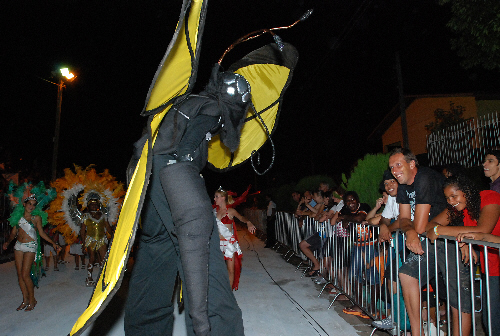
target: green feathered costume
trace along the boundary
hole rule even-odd
[[[11,227],[18,227],[19,220],[24,216],[24,197],[27,191],[29,195],[35,195],[37,202],[36,206],[32,213],[32,216],[40,216],[43,227],[48,223],[48,214],[42,209],[57,196],[54,188],[45,188],[45,184],[42,181],[35,185],[29,182],[27,182],[17,187],[14,182],[11,181],[9,185],[8,194],[11,200],[11,204],[14,208],[8,220]],[[37,230],[37,250],[33,264],[31,268],[31,276],[34,286],[38,287],[38,281],[43,270],[42,264],[43,256],[41,249],[41,239]]]

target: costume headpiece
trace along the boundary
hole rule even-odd
[[[36,195],[35,194],[31,194],[22,201],[25,203],[29,201],[29,200],[33,200],[37,201]]]
[[[101,198],[101,196],[95,191],[89,191],[86,197],[87,205],[90,202],[100,202]]]
[[[53,185],[58,192],[58,196],[51,204],[50,209],[48,209],[49,216],[49,220],[63,236],[68,245],[76,242],[80,229],[80,225],[82,218],[82,214],[81,209],[87,207],[90,202],[100,202],[101,206],[101,211],[107,215],[110,225],[114,225],[117,221],[124,195],[123,184],[116,181],[114,177],[106,170],[102,173],[98,173],[91,165],[85,169],[75,165],[75,173],[69,168],[64,170],[65,176],[54,181]]]
[[[39,216],[41,217],[43,227],[47,222],[47,213],[43,209],[50,201],[56,197],[56,191],[52,188],[45,188],[44,182],[40,182],[36,185],[29,182],[17,186],[12,180],[9,185],[8,193],[13,210],[9,219],[8,219],[11,226],[16,226],[21,218],[24,214],[24,203],[30,200],[36,200],[37,204],[31,215]]]

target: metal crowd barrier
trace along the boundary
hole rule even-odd
[[[333,226],[328,222],[320,223],[309,218],[303,218],[301,227],[293,214],[278,212],[275,223],[276,227],[277,249],[285,247],[284,257],[288,260],[294,255],[299,256],[303,260],[297,268],[310,263],[298,248],[300,241],[318,232],[321,238],[321,247],[313,253],[320,263],[320,272],[326,281],[318,295],[319,297],[329,284],[335,286],[336,292],[328,308],[342,295],[346,296],[349,300],[373,320],[389,319],[385,327],[373,328],[372,336],[377,329],[382,329],[394,335],[411,330],[410,320],[403,298],[403,290],[399,276],[399,268],[406,263],[413,263],[414,267],[406,264],[405,268],[415,280],[412,286],[407,286],[407,293],[420,293],[417,323],[421,326],[420,335],[452,335],[452,324],[456,319],[461,327],[454,335],[467,336],[469,334],[464,326],[470,323],[471,335],[500,335],[500,321],[490,315],[499,316],[500,308],[491,310],[492,305],[500,306],[499,276],[490,276],[488,257],[481,261],[484,267],[485,273],[481,275],[479,262],[464,264],[459,244],[454,238],[440,235],[434,244],[424,237],[420,240],[425,253],[422,257],[412,254],[405,248],[405,237],[400,231],[394,232],[391,242],[379,244],[378,239],[379,227],[358,223],[347,223],[343,231],[338,224]],[[481,241],[464,240],[471,256],[473,251],[480,250],[485,256],[489,252],[499,255],[500,244],[489,243]],[[308,271],[309,267],[303,267],[302,276]],[[414,328],[413,336],[418,335],[418,328]],[[457,314],[461,311],[470,311],[470,314]],[[453,314],[452,302],[457,313]]]

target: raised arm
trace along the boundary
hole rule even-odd
[[[242,222],[246,224],[248,229],[250,233],[254,234],[256,230],[256,228],[250,221],[240,214],[233,208],[228,208],[228,213],[230,216],[231,217],[235,217]]]

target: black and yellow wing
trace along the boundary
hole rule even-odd
[[[258,113],[266,125],[271,135],[275,131],[284,94],[290,83],[294,69],[298,60],[298,52],[292,45],[284,43],[282,50],[275,42],[260,48],[250,53],[240,60],[232,65],[228,70],[243,75],[251,85],[252,103],[255,110],[248,109],[243,129],[242,128],[239,148],[233,154],[222,143],[219,136],[213,137],[209,144],[208,160],[212,169],[223,171],[230,169],[244,162],[251,157],[253,151],[257,151],[269,138],[262,124],[255,114]]]
[[[93,322],[109,302],[120,286],[124,273],[129,254],[135,238],[135,234],[151,171],[151,147],[155,140],[158,128],[163,118],[175,101],[190,93],[195,82],[201,42],[207,6],[207,0],[183,0],[180,17],[173,37],[156,73],[146,99],[146,105],[142,114],[149,115],[148,128],[149,137],[143,147],[141,155],[130,181],[112,242],[108,252],[108,256],[87,309],[83,313],[76,322],[71,331],[70,335],[79,335]]]

